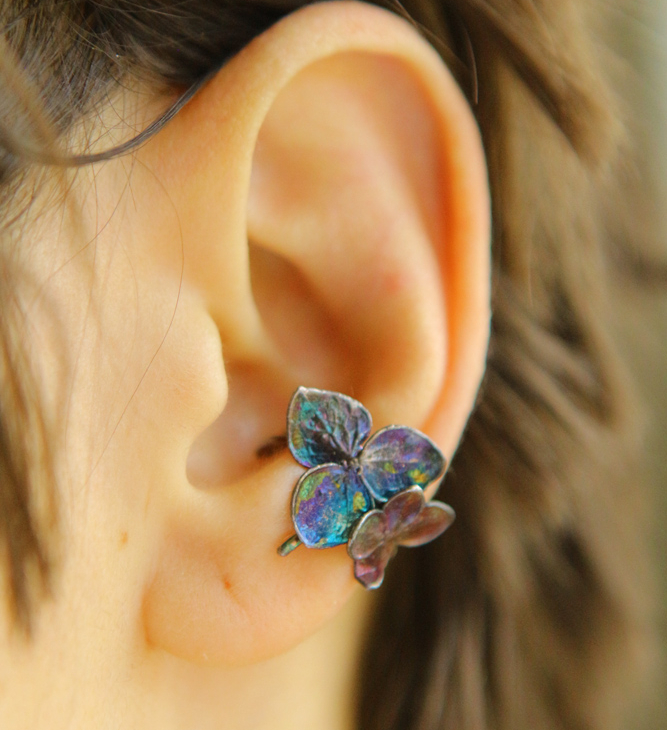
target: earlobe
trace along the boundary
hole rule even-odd
[[[234,665],[264,659],[304,640],[337,612],[355,585],[346,549],[302,550],[283,560],[275,551],[290,530],[289,497],[302,471],[286,452],[258,461],[255,451],[284,428],[284,414],[292,391],[301,384],[353,394],[372,410],[375,428],[392,423],[420,427],[450,456],[464,428],[483,372],[489,319],[489,212],[482,149],[472,115],[451,77],[429,46],[406,23],[383,11],[356,3],[328,3],[301,10],[278,24],[232,60],[189,106],[140,153],[140,159],[174,212],[157,218],[150,194],[136,205],[154,262],[197,295],[221,340],[229,397],[219,417],[192,443],[170,445],[189,454],[188,463],[151,502],[159,536],[147,573],[142,615],[148,643],[188,660]],[[174,237],[180,237],[183,255],[168,261],[166,251],[179,250]]]

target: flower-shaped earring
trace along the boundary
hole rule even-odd
[[[423,489],[444,474],[445,459],[433,442],[417,430],[403,426],[387,426],[371,436],[371,415],[361,403],[343,394],[301,387],[295,392],[288,409],[287,424],[289,448],[295,459],[309,470],[297,482],[292,499],[292,517],[296,533],[278,548],[279,555],[286,556],[301,544],[311,548],[328,548],[348,542],[348,552],[355,561],[355,576],[366,588],[378,588],[382,581],[385,567],[399,545],[414,546],[425,544],[442,533],[454,521],[454,511],[442,502],[425,502]],[[377,504],[384,504],[383,509],[376,509]]]
[[[382,584],[387,563],[396,553],[398,546],[417,547],[432,541],[440,535],[451,525],[455,518],[454,510],[447,504],[435,501],[427,503],[421,488],[415,486],[404,491],[389,499],[382,509],[374,509],[364,514],[353,529],[347,545],[348,554],[354,561],[354,574],[358,581],[368,589],[376,589]]]

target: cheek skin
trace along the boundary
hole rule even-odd
[[[123,616],[104,641],[127,647],[143,629],[141,621],[142,594],[154,564],[161,503],[188,486],[184,462],[193,439],[222,411],[228,397],[219,333],[201,303],[201,298],[180,279],[181,252],[171,247],[171,272],[144,259],[136,240],[129,246],[122,245],[123,213],[121,208],[96,237],[83,226],[63,227],[45,219],[44,230],[60,232],[53,242],[45,234],[43,256],[30,255],[36,288],[23,290],[29,318],[31,357],[36,366],[45,418],[53,435],[52,440],[64,556],[62,574],[58,576],[58,607],[74,609],[71,619],[93,647],[98,645],[102,635],[88,636],[99,623],[97,596],[104,596],[104,615]],[[105,175],[99,174],[97,190],[103,191]],[[68,641],[71,651],[84,641]],[[49,253],[60,248],[59,259]],[[80,208],[88,204],[85,195]]]

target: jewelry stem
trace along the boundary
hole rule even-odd
[[[279,547],[277,551],[280,556],[285,557],[302,544],[302,542],[297,535],[294,535],[289,538]]]

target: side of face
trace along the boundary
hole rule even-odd
[[[330,3],[299,10],[258,38],[228,63],[177,117],[136,154],[81,170],[63,206],[49,209],[26,228],[25,264],[32,283],[22,291],[31,324],[29,346],[39,372],[46,417],[53,428],[63,556],[54,600],[44,607],[31,657],[41,662],[30,691],[51,698],[75,679],[85,684],[100,676],[99,657],[126,681],[161,656],[177,662],[231,667],[251,665],[290,650],[331,622],[358,589],[345,548],[305,550],[280,559],[275,550],[291,530],[290,495],[302,470],[286,450],[262,459],[256,453],[272,437],[285,433],[285,408],[299,384],[349,393],[370,408],[376,429],[396,422],[421,429],[451,457],[473,405],[484,367],[489,321],[489,202],[482,148],[470,109],[438,56],[408,24],[383,11],[356,3]],[[27,676],[32,664],[27,656],[2,669],[7,677]],[[136,116],[151,117],[162,102],[140,108]]]

